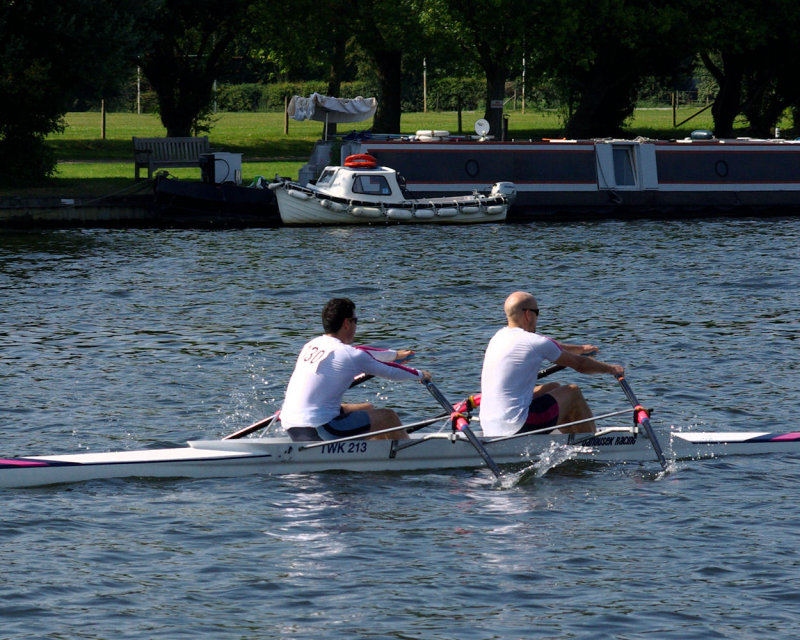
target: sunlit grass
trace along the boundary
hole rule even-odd
[[[76,195],[109,193],[134,186],[132,137],[160,137],[167,134],[158,116],[153,114],[107,113],[105,119],[105,138],[103,138],[101,114],[96,112],[73,112],[66,115],[64,132],[48,136],[48,142],[54,149],[59,162],[56,176],[33,189],[30,185],[0,190],[0,195],[18,195],[47,193]],[[323,134],[323,122],[286,120],[283,113],[220,113],[215,116],[209,136],[211,148],[243,154],[243,183],[247,184],[259,175],[270,178],[277,174],[296,178],[299,169],[309,156],[314,144]],[[644,136],[661,139],[684,138],[694,129],[711,129],[713,125],[709,109],[678,127],[673,127],[673,112],[671,108],[638,109],[625,129],[626,137]],[[563,137],[562,120],[557,111],[518,110],[508,112],[509,138],[519,140]],[[415,112],[401,115],[401,131],[411,133],[423,129],[436,129],[459,133],[459,121],[457,112]],[[461,133],[473,134],[475,121],[483,116],[483,111],[464,111],[461,115]],[[200,179],[198,168],[178,168],[170,170],[171,175],[186,179]],[[339,133],[371,129],[372,120],[339,125]],[[697,105],[678,108],[674,117],[678,123],[701,110]]]

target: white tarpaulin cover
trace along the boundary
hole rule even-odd
[[[377,107],[377,98],[367,98],[359,97],[348,99],[329,97],[314,92],[310,97],[294,96],[289,103],[287,111],[289,116],[294,119],[300,121],[308,119],[330,123],[359,122],[368,119],[374,115]]]

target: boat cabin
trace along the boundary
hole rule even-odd
[[[355,168],[344,166],[328,166],[321,173],[314,186],[318,190],[335,197],[351,200],[366,200],[378,202],[397,202],[408,198],[400,185],[397,172],[390,168],[379,166],[372,168]]]

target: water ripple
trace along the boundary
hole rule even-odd
[[[320,306],[332,295],[351,295],[359,306],[359,333],[365,343],[415,348],[419,365],[433,372],[440,387],[453,398],[477,391],[483,348],[503,319],[502,301],[514,289],[532,290],[540,300],[542,331],[564,340],[599,343],[602,358],[627,365],[629,382],[649,407],[657,429],[791,430],[800,386],[797,361],[800,222],[778,218],[669,221],[625,221],[456,227],[249,230],[225,232],[120,230],[60,231],[0,234],[0,380],[3,386],[4,455],[139,448],[228,433],[277,409],[299,345],[318,332]],[[796,638],[800,556],[791,541],[799,525],[797,455],[682,462],[663,478],[653,464],[588,465],[566,460],[553,450],[501,487],[485,469],[411,474],[330,474],[199,480],[126,480],[7,492],[0,543],[3,638],[389,638],[777,638]],[[352,391],[353,398],[391,404],[408,419],[439,410],[420,385],[373,381]],[[588,399],[601,412],[627,406],[617,386],[601,377],[581,377]]]

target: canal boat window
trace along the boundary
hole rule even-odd
[[[333,180],[336,171],[333,169],[325,168],[316,183],[319,186],[328,186]]]
[[[391,189],[385,176],[377,175],[357,175],[353,184],[353,192],[374,195],[391,195]]]
[[[632,148],[628,146],[615,146],[613,149],[613,161],[616,186],[635,186],[636,182],[633,160]]]

